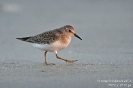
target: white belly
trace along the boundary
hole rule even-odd
[[[67,47],[69,44],[62,44],[62,43],[58,41],[56,42],[55,42],[51,44],[38,44],[34,43],[33,46],[36,47],[41,50],[46,51],[53,52],[57,52],[57,51]]]

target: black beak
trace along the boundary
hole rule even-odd
[[[82,40],[78,35],[74,33],[74,36],[80,39],[81,40]]]

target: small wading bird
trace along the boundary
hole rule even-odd
[[[60,57],[57,55],[57,51],[61,50],[65,48],[70,44],[72,36],[74,36],[80,39],[81,40],[82,40],[75,32],[74,28],[72,26],[68,25],[64,26],[63,27],[48,31],[42,33],[34,36],[19,38],[15,38],[17,39],[28,42],[32,43],[34,47],[36,47],[44,51],[45,51],[44,54],[44,64],[49,65],[56,65],[53,63],[47,63],[46,58],[46,54],[49,50],[49,52],[53,52],[55,53],[57,58],[61,60],[63,60],[69,63],[72,63],[78,60],[70,60],[64,59]]]

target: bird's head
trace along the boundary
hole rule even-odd
[[[72,26],[68,25],[67,25],[63,27],[65,33],[66,33],[71,36],[74,36],[80,39],[81,40],[82,40],[75,32],[74,28]]]

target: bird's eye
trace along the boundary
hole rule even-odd
[[[68,31],[71,32],[71,30]]]

